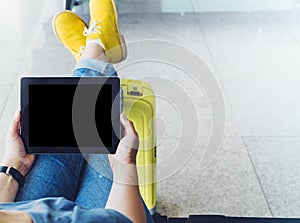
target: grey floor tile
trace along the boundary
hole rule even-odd
[[[294,9],[296,10],[291,10],[283,12],[277,12],[277,21],[281,23],[283,27],[284,27],[290,32],[294,39],[295,38],[300,44],[300,19],[300,13],[299,9]]]
[[[56,38],[52,29],[52,14],[58,10],[54,7],[48,14],[43,16],[43,20],[37,26],[37,31],[38,35],[33,36],[33,44],[27,53],[23,65],[20,69],[20,73],[23,75],[44,76],[66,76],[71,75],[73,69],[76,63],[75,60],[69,50],[62,45]]]
[[[157,144],[157,167],[158,171],[157,178],[157,182],[161,183],[169,179],[172,175],[177,174],[185,170],[187,165],[191,162],[197,161],[197,163],[194,163],[194,170],[200,172],[200,167],[201,168],[200,164],[201,158],[205,155],[205,151],[209,138],[201,137],[197,138],[192,136],[167,137],[162,139],[158,139]],[[212,160],[216,157],[214,156],[210,158]],[[216,150],[214,155],[216,155],[218,150]]]
[[[212,121],[210,104],[203,90],[198,88],[195,84],[191,83],[167,82],[168,81],[155,82],[152,80],[151,84],[155,92],[157,104],[156,108],[158,121],[158,137],[165,137],[191,136],[194,134],[204,137],[209,135],[210,133]]]
[[[299,161],[300,157],[300,141],[299,137],[244,137],[245,143],[253,162],[261,183],[274,216],[289,217],[300,217],[300,204],[299,197],[300,177],[299,173],[300,165]]]
[[[182,43],[181,45],[192,51],[194,53],[206,64],[213,75],[217,78],[216,74],[216,70],[214,62],[212,58],[211,53],[206,43],[200,42],[188,42],[186,43]]]
[[[299,45],[292,41],[288,42],[281,41],[273,42],[250,42],[212,43],[208,44],[209,50],[210,51],[217,71],[216,75],[219,80],[227,81],[246,80],[252,81],[259,80],[298,80],[300,65],[297,59],[300,55],[300,50]]]
[[[225,128],[225,136],[227,137],[236,136],[240,136],[242,135],[241,126],[238,119],[237,118],[236,114],[230,105],[226,96],[225,97],[225,102],[226,106],[225,115],[226,119]]]
[[[32,36],[35,31],[36,25],[40,20],[36,18],[39,18],[44,8],[44,3],[41,3],[35,0],[29,0],[21,1],[14,0],[10,1],[2,2],[0,13],[0,33],[5,34],[1,36],[0,44],[13,45],[22,47],[30,45]]]
[[[199,28],[199,24],[197,20],[198,15],[193,13],[189,14],[189,13],[183,15],[178,13],[174,13],[158,14],[159,13],[141,14],[138,13],[134,14],[128,14],[120,15],[120,18],[119,18],[121,30],[125,35],[126,39],[129,41],[134,41],[144,39],[157,39],[170,41],[177,42],[196,42],[203,41],[201,30]]]
[[[154,13],[161,12],[161,1],[159,0],[150,0],[152,1],[146,0],[119,0],[121,1],[116,1],[118,12],[119,14],[132,13]]]
[[[276,17],[276,14],[252,13],[240,13],[204,13],[200,15],[199,19],[205,37],[208,42],[223,42],[246,41],[283,41],[281,40],[289,41],[293,40],[293,39],[289,32],[278,22],[274,21],[274,17]]]
[[[217,135],[234,136],[239,136],[241,133],[235,115],[235,113],[227,102],[226,98],[222,101],[212,101],[207,95],[205,90],[200,88],[191,82],[177,82],[177,85],[173,86],[174,84],[152,83],[157,100],[157,113],[165,122],[166,130],[168,136],[176,136],[180,133],[184,135],[190,135],[190,133],[198,130],[201,137],[206,137],[212,134],[213,125],[215,125],[217,129]],[[221,117],[217,110],[213,110],[214,105],[211,103],[218,103],[218,105],[224,104],[225,120],[220,117]],[[214,89],[214,85],[205,85],[209,88]],[[225,127],[222,125],[225,121]],[[171,109],[173,105],[175,108]]]
[[[1,118],[3,111],[4,110],[8,100],[11,89],[11,86],[0,85],[0,96],[1,94],[0,99],[0,118]]]
[[[207,97],[200,97],[201,93],[194,93],[192,97],[187,96],[182,96],[172,93],[174,91],[167,88],[161,93],[156,92],[156,105],[157,129],[157,134],[158,138],[173,137],[178,137],[182,136],[187,137],[192,136],[207,137],[207,138],[216,136],[240,136],[241,134],[240,126],[234,112],[230,109],[228,105],[225,105],[225,120],[220,118],[215,110],[214,113]],[[178,92],[181,90],[173,88]],[[213,133],[213,128],[215,128]]]
[[[0,142],[0,160],[2,161],[4,156],[5,144],[5,143],[4,139],[1,139]]]
[[[20,110],[20,102],[19,104],[20,99],[19,92],[20,92],[19,87],[19,83],[17,82],[16,81],[8,97],[8,99],[5,107],[0,118],[0,140],[3,139],[1,140],[5,139],[8,129],[10,123],[15,113],[19,108]]]
[[[242,134],[244,136],[299,136],[300,117],[299,113],[300,109],[299,101],[298,97],[299,93],[299,81],[294,80],[292,81],[247,81],[223,82],[222,85],[228,102],[232,108],[233,114],[236,118]]]
[[[186,216],[190,214],[222,214],[238,216],[271,216],[265,199],[243,143],[240,138],[225,138],[224,143],[216,158],[210,166],[204,171],[198,171],[200,157],[205,146],[200,144],[196,152],[183,168],[172,176],[163,181],[158,183],[158,202],[157,207],[159,212],[173,216]],[[164,171],[158,165],[158,176]],[[173,147],[168,147],[166,149],[170,149]]]
[[[16,80],[19,70],[22,65],[23,59],[26,53],[27,48],[26,47],[16,46],[4,46],[0,45],[1,49],[0,56],[1,71],[0,72],[0,85],[12,85],[15,80]]]
[[[55,35],[54,30],[53,32],[52,18],[49,18],[42,22],[38,28],[38,31],[39,35],[37,36],[35,36],[34,42],[34,46],[32,46],[36,48],[39,47],[43,48],[46,47],[52,47],[62,46],[62,45],[59,41]]]
[[[122,77],[130,78],[159,77],[173,81],[188,82],[209,82],[211,81],[218,82],[214,70],[212,61],[206,45],[200,42],[194,43],[189,42],[185,43],[175,43],[156,40],[145,40],[143,41],[134,42],[128,44],[128,56],[126,60],[120,64],[116,65],[116,69]]]
[[[28,54],[26,61],[20,72],[24,75],[29,76],[27,75],[40,76],[70,76],[74,67],[76,62],[72,55],[68,50],[63,47],[58,45],[59,46],[52,46],[37,48],[32,48]]]

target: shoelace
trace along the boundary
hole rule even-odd
[[[81,46],[79,51],[77,55],[77,56],[81,57],[82,55],[85,51],[86,47],[85,46]]]
[[[102,33],[99,29],[103,29],[103,27],[98,24],[102,22],[102,20],[98,20],[100,21],[93,21],[91,26],[88,28],[85,27],[83,33],[84,36],[87,36],[93,33],[103,34]]]

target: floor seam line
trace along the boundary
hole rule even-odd
[[[254,163],[247,146],[245,141],[244,136],[241,136],[242,142],[246,150],[251,164],[257,179],[263,194],[265,200],[269,211],[272,217],[274,217],[274,215],[272,211],[268,200],[264,189],[263,187],[260,179],[256,169],[254,165]]]

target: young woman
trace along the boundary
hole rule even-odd
[[[102,175],[91,167],[82,155],[42,155],[36,156],[26,154],[24,146],[20,136],[20,112],[17,112],[12,122],[7,135],[4,158],[1,163],[0,174],[0,223],[49,222],[100,222],[111,223],[120,222],[124,223],[129,222],[153,222],[150,214],[143,201],[139,192],[136,165],[136,155],[138,147],[138,136],[132,123],[125,116],[121,114],[122,137],[115,155],[93,155],[98,165],[108,174]],[[80,17],[70,11],[60,12],[53,20],[54,30],[58,38],[71,52],[77,60],[77,64],[73,72],[73,76],[118,76],[110,63],[118,63],[126,58],[126,48],[118,27],[116,8],[113,0],[90,0],[90,24],[88,28]],[[26,176],[26,182],[23,187],[21,179]]]

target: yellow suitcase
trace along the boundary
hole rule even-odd
[[[156,138],[155,105],[155,95],[150,85],[145,82],[139,80],[125,79],[121,79],[123,112],[133,123],[138,133],[140,142],[139,149],[137,156],[137,164],[139,179],[139,186],[141,194],[148,208],[153,215],[156,211],[156,142],[157,144]]]

